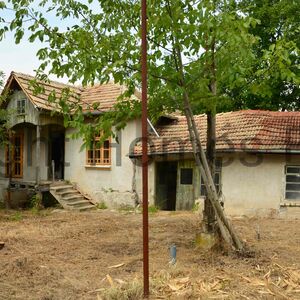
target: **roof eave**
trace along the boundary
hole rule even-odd
[[[224,149],[220,150],[216,150],[217,153],[251,153],[256,154],[254,153],[267,154],[300,154],[300,148],[299,150],[289,149],[249,149],[245,150],[241,149]],[[147,155],[152,156],[173,155],[193,154],[193,152],[191,151],[182,152],[176,151],[170,151],[168,152],[156,152],[150,153]],[[134,158],[141,157],[141,154],[129,154],[129,158]]]

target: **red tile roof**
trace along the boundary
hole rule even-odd
[[[217,135],[216,147],[217,151],[222,152],[231,151],[260,151],[277,152],[289,150],[300,150],[300,112],[279,112],[256,110],[245,110],[243,111],[230,112],[217,114],[216,119],[216,137]],[[186,118],[183,116],[178,116],[176,120],[170,120],[169,124],[155,127],[160,137],[150,135],[150,154],[176,153],[188,153],[193,151],[189,139]],[[200,133],[200,138],[204,149],[206,145],[206,131],[207,127],[205,114],[195,115],[195,120]],[[141,152],[140,145],[135,147],[135,154],[140,155]]]
[[[60,109],[57,103],[49,103],[48,98],[51,92],[55,91],[57,99],[60,98],[64,89],[70,89],[70,96],[68,100],[71,103],[79,103],[82,107],[84,111],[90,111],[94,110],[92,105],[95,103],[99,103],[97,110],[103,112],[112,109],[118,98],[125,91],[125,87],[111,82],[106,84],[84,87],[84,88],[57,82],[52,80],[48,82],[36,81],[45,89],[44,93],[35,94],[33,89],[30,83],[35,79],[33,76],[21,73],[12,72],[8,80],[4,90],[11,89],[11,85],[14,80],[17,82],[29,99],[36,107],[47,110],[58,110]],[[134,97],[139,99],[139,93],[136,92]]]

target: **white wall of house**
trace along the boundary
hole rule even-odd
[[[140,136],[140,122],[136,120],[129,122],[121,132],[120,142],[118,145],[114,139],[112,139],[111,158],[111,166],[88,166],[86,163],[86,150],[79,151],[83,143],[82,139],[66,139],[65,146],[65,159],[66,163],[65,170],[65,179],[77,184],[82,191],[88,193],[95,200],[99,202],[103,201],[110,207],[126,205],[134,205],[135,197],[132,191],[132,184],[134,172],[134,166],[128,155],[129,153],[130,144],[135,140],[135,138]],[[72,133],[73,129],[66,129],[66,137]],[[121,155],[117,157],[119,150]]]
[[[222,176],[222,189],[225,201],[225,211],[230,215],[249,215],[247,216],[278,214],[281,204],[287,203],[288,204],[298,202],[294,201],[285,200],[285,165],[300,165],[300,155],[296,155],[264,154],[259,156],[256,154],[248,154],[242,153],[233,155],[224,155],[223,159]],[[226,167],[226,161],[230,162]]]
[[[300,166],[300,155],[268,154],[264,154],[260,155],[256,154],[237,153],[233,154],[222,154],[221,185],[223,196],[225,203],[225,212],[229,215],[265,216],[276,215],[280,212],[281,205],[296,205],[300,206],[300,200],[289,200],[285,199],[285,185],[286,181],[285,168],[287,165],[291,166],[296,165]],[[155,204],[155,164],[149,165],[149,200],[150,204]],[[203,198],[199,198],[200,190],[200,179],[194,166],[194,176],[193,193],[187,193],[186,197],[193,197],[194,193],[194,200],[200,203],[203,208]],[[180,183],[180,176],[177,179],[177,196],[176,202],[189,201],[191,200],[180,197],[182,190]],[[180,170],[181,166],[186,167],[190,161],[183,162],[182,160],[178,165],[178,175]],[[139,189],[141,194],[141,185]]]
[[[155,173],[156,169],[155,168],[155,162],[151,161],[148,166],[148,201],[150,205],[154,205],[155,203],[155,196],[156,188],[155,184],[156,180]],[[142,201],[142,168],[140,164],[139,164],[136,169],[136,189],[138,194],[138,198],[141,203]],[[141,160],[138,161],[141,162]]]

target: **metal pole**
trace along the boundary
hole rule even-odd
[[[142,175],[143,189],[142,193],[143,201],[143,263],[144,285],[144,297],[148,299],[149,293],[149,240],[148,217],[148,165],[147,142],[148,129],[147,122],[147,0],[141,0],[141,17],[142,25],[141,29],[142,41],[141,57],[142,73]]]

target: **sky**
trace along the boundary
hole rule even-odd
[[[37,69],[41,62],[37,59],[36,54],[39,49],[44,46],[38,39],[34,43],[30,43],[28,40],[29,35],[25,33],[24,37],[19,44],[15,44],[14,37],[14,33],[8,32],[5,37],[0,43],[0,69],[4,72],[7,79],[12,71],[19,72],[32,75],[36,75],[35,74],[34,70]],[[70,19],[64,22],[57,20],[54,14],[43,12],[48,21],[51,26],[57,26],[62,30],[67,27],[74,24],[74,20]],[[9,22],[14,16],[14,11],[5,9],[0,11],[0,17],[4,19]],[[57,78],[51,74],[50,79],[55,80],[66,83],[68,81],[67,78]],[[32,7],[41,11],[41,8],[38,8],[39,1],[33,2]]]
[[[20,72],[32,75],[34,75],[34,69],[39,66],[39,62],[35,55],[42,43],[35,42],[37,43],[30,43],[24,40],[20,44],[16,45],[13,38],[13,34],[9,33],[4,40],[0,41],[0,69],[5,73],[6,79],[12,71]]]

